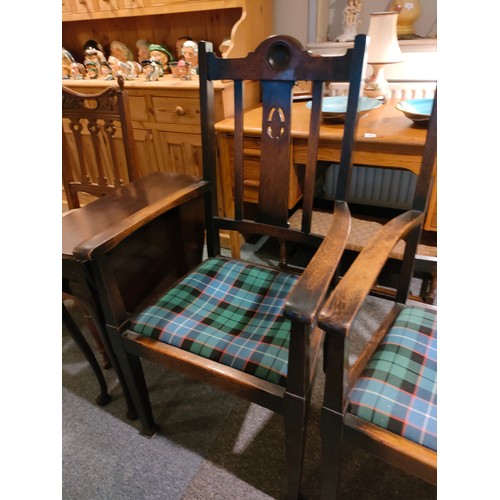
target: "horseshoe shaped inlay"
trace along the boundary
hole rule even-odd
[[[267,120],[267,134],[271,140],[279,141],[283,135],[285,131],[285,119],[284,112],[282,108],[273,107],[269,112]]]

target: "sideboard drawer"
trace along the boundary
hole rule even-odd
[[[174,98],[168,97],[153,96],[152,98],[153,110],[156,122],[161,123],[177,125],[188,125],[200,127],[200,104],[198,99],[179,97]]]

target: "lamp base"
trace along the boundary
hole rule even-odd
[[[373,64],[373,74],[366,79],[363,91],[365,96],[368,97],[378,99],[385,102],[387,96],[389,92],[389,84],[384,76],[384,69],[383,65],[379,65]]]

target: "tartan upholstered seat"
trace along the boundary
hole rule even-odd
[[[137,316],[129,329],[133,331],[240,370],[270,382],[285,385],[287,371],[290,334],[290,321],[283,316],[285,301],[298,276],[237,261],[213,258],[206,261],[156,302]]]
[[[357,381],[349,395],[350,406],[349,412],[357,416],[433,450],[437,450],[437,344],[436,311],[415,307],[405,307],[398,315],[393,325],[366,366],[361,376]]]

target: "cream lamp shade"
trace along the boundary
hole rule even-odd
[[[394,11],[389,12],[379,12],[371,13],[368,32],[370,39],[370,43],[368,50],[367,63],[373,66],[373,74],[365,80],[364,92],[366,96],[385,100],[389,89],[387,80],[384,77],[384,65],[401,62],[403,59],[397,36],[397,27],[398,13]]]

